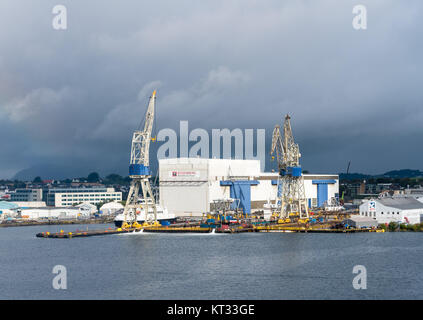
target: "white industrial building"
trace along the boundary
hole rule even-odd
[[[373,199],[366,201],[360,205],[360,215],[366,217],[370,217],[374,219],[379,223],[388,223],[393,222],[415,224],[421,222],[421,217],[423,214],[423,203],[412,197],[385,197],[378,199]]]
[[[33,220],[42,219],[75,219],[79,217],[84,216],[86,213],[83,208],[78,207],[74,208],[65,207],[65,208],[50,207],[42,206],[42,203],[38,202],[28,202],[16,203],[10,202],[0,201],[0,220],[5,219],[16,219],[14,218],[23,219]],[[30,207],[29,204],[32,203],[39,206]],[[24,204],[20,205],[17,204]]]
[[[378,226],[378,222],[375,219],[368,217],[358,215],[354,215],[349,218],[344,220],[343,223],[351,227],[360,229],[361,228],[375,228]]]
[[[0,201],[0,219],[6,219],[12,217],[14,217],[17,213],[17,209],[18,211],[19,207],[17,204],[9,202],[4,201]]]
[[[159,159],[160,205],[165,207],[171,212],[179,216],[200,216],[204,213],[213,211],[213,201],[221,199],[237,199],[236,204],[247,213],[263,210],[263,205],[269,202],[274,202],[278,192],[278,173],[270,172],[260,172],[260,160],[216,159],[190,158]],[[304,174],[305,193],[310,209],[324,206],[330,198],[339,198],[339,175],[326,175]]]
[[[98,187],[93,187],[91,188],[55,188],[49,189],[47,195],[46,194],[47,205],[50,206],[62,207],[71,206],[85,202],[93,204],[97,204],[102,202],[117,201],[122,201],[122,192],[116,192],[114,188]]]
[[[20,209],[18,212],[20,213],[20,217],[24,219],[31,219],[29,220],[38,219],[75,219],[81,216],[81,210],[78,208],[64,208],[46,207],[44,208],[30,208]]]

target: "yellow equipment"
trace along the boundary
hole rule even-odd
[[[122,225],[122,229],[129,229],[132,227],[126,222],[125,221]]]
[[[141,227],[141,226],[138,222],[134,222],[132,225],[133,228],[140,229]]]
[[[291,219],[287,218],[285,219],[280,219],[278,220],[278,224],[290,223],[291,221]]]

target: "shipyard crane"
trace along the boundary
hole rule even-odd
[[[149,151],[152,133],[154,118],[156,94],[156,90],[154,90],[149,100],[145,118],[144,128],[142,131],[138,130],[133,133],[129,171],[129,175],[131,179],[131,183],[124,211],[124,220],[122,226],[123,228],[136,227],[140,226],[136,218],[138,212],[145,211],[145,224],[147,224],[147,217],[151,210],[154,214],[154,224],[158,224],[157,219],[157,207],[150,183],[149,179],[151,175],[149,164]]]
[[[275,212],[279,219],[288,219],[291,214],[298,214],[300,219],[308,219],[308,208],[306,202],[302,170],[299,161],[301,155],[299,151],[299,146],[294,141],[290,121],[290,116],[286,114],[283,130],[283,138],[280,132],[280,126],[276,125],[273,132],[272,140],[271,155],[276,154],[279,172],[278,183],[281,187],[281,191],[277,196]]]

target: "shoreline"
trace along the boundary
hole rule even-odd
[[[15,227],[37,226],[46,225],[70,225],[93,224],[104,224],[113,223],[113,218],[101,218],[97,219],[75,220],[59,220],[37,221],[30,221],[18,222],[0,223],[0,228]]]

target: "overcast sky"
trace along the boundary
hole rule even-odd
[[[266,129],[268,145],[273,125],[282,123],[285,113],[291,114],[294,137],[300,146],[303,168],[316,173],[336,173],[345,171],[350,159],[352,172],[377,173],[404,168],[423,169],[423,113],[422,64],[423,2],[418,0],[324,1],[271,1],[229,0],[199,1],[173,0],[163,1],[1,0],[0,8],[0,178],[10,178],[22,169],[37,168],[46,176],[48,167],[67,168],[66,174],[79,176],[95,170],[103,174],[114,172],[127,174],[132,131],[137,128],[144,114],[148,98],[154,88],[158,89],[157,108],[157,128],[179,128],[179,120],[188,120],[190,128],[262,128]],[[354,30],[352,7],[363,3],[367,8],[367,30]],[[67,7],[67,30],[54,30],[52,8],[59,3]]]

